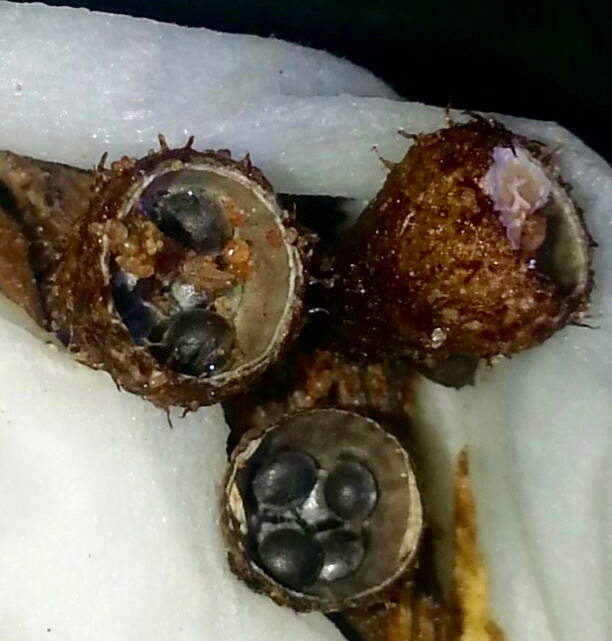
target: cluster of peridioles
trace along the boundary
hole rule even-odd
[[[135,243],[124,224],[122,243],[115,242],[114,248],[120,255],[114,260],[113,295],[116,308],[136,343],[149,345],[157,359],[172,366],[176,371],[192,376],[209,375],[226,365],[236,340],[233,324],[216,310],[220,297],[231,298],[238,284],[223,263],[222,254],[236,233],[224,211],[224,205],[219,195],[208,190],[204,181],[191,178],[191,183],[186,183],[180,172],[170,172],[154,180],[140,195],[132,215],[152,221],[158,244],[155,269],[151,267],[139,275],[130,272],[130,266],[137,261],[128,252]],[[166,262],[166,270],[158,268]]]
[[[312,456],[302,450],[288,449],[273,453],[253,470],[250,479],[248,510],[249,533],[260,566],[278,582],[289,588],[301,591],[318,582],[331,582],[349,577],[359,568],[367,552],[367,520],[378,500],[377,486],[373,475],[366,465],[356,460],[339,460],[330,471],[320,467]]]
[[[374,602],[412,566],[424,526],[420,496],[408,454],[394,437],[373,420],[352,412],[329,408],[290,413],[272,426],[247,431],[233,450],[224,483],[222,522],[230,567],[252,588],[268,595],[278,603],[302,611],[317,610],[331,612]]]

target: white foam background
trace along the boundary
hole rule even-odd
[[[44,347],[11,321],[0,323],[2,337],[0,411],[0,638],[21,641],[50,637],[48,626],[63,639],[202,639],[334,638],[338,634],[320,617],[297,617],[248,592],[229,577],[223,563],[212,500],[222,469],[225,428],[217,409],[203,410],[169,431],[162,415],[136,398],[116,392],[106,374],[91,372]],[[371,149],[375,144],[386,159],[399,159],[408,146],[397,130],[430,131],[445,124],[442,109],[395,101],[392,92],[369,74],[320,52],[248,36],[229,36],[78,10],[0,2],[0,148],[89,167],[108,149],[112,156],[143,153],[155,144],[160,131],[175,145],[194,133],[197,147],[228,147],[238,154],[248,151],[280,191],[370,199],[384,179],[384,169]],[[438,522],[448,523],[451,460],[462,445],[469,444],[479,517],[480,538],[491,575],[494,611],[511,641],[604,641],[612,636],[609,604],[612,600],[612,448],[612,170],[573,136],[555,124],[504,118],[514,129],[560,147],[560,163],[598,243],[592,324],[599,329],[567,328],[543,346],[483,372],[476,387],[456,393],[424,381],[419,387],[416,450],[428,453],[422,480]]]
[[[109,375],[77,365],[62,349],[46,344],[35,330],[28,331],[11,303],[1,300],[0,342],[3,346],[0,379],[0,639],[20,641],[57,638],[63,641],[160,639],[165,640],[248,640],[294,639],[304,641],[341,638],[338,632],[320,615],[299,616],[250,591],[231,574],[225,560],[218,521],[219,486],[225,467],[226,425],[219,406],[201,410],[182,419],[175,411],[171,430],[164,413],[134,395],[118,392]]]

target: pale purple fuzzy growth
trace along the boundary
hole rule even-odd
[[[516,146],[514,148],[497,146],[492,150],[493,161],[481,184],[483,191],[490,197],[502,223],[506,229],[506,234],[512,248],[516,250],[520,247],[522,232],[527,216],[542,208],[550,196],[552,185],[542,168],[523,148]]]

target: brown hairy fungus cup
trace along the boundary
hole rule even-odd
[[[542,144],[514,134],[495,120],[476,116],[470,120],[429,134],[416,134],[405,158],[392,167],[382,189],[367,207],[335,259],[336,286],[332,289],[331,306],[341,326],[338,334],[342,343],[356,354],[406,356],[433,367],[451,357],[476,358],[509,355],[540,344],[568,323],[580,323],[587,307],[592,281],[590,266],[593,245],[580,212],[552,162],[550,153]]]
[[[29,247],[47,328],[58,335],[77,359],[90,366],[108,371],[120,387],[143,396],[165,410],[173,405],[192,410],[243,389],[281,355],[301,326],[308,240],[296,233],[294,216],[281,207],[269,183],[248,157],[234,161],[228,151],[194,151],[191,139],[184,148],[170,149],[160,136],[161,149],[140,159],[126,157],[90,172],[4,153],[0,161],[0,179],[14,202],[14,216]]]

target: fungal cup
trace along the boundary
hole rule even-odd
[[[192,408],[213,402],[241,388],[273,363],[300,325],[305,260],[290,214],[281,208],[268,182],[246,157],[242,162],[233,161],[228,152],[194,152],[189,144],[181,149],[169,150],[162,138],[162,150],[139,160],[125,158],[98,173],[93,201],[76,234],[69,237],[63,260],[54,279],[55,290],[48,304],[54,330],[69,335],[69,345],[78,358],[91,365],[107,369],[122,387],[143,395],[162,407],[177,405]]]
[[[300,412],[287,415],[276,425],[246,433],[234,451],[225,480],[222,504],[224,534],[230,565],[235,573],[256,591],[265,593],[279,603],[301,611],[318,610],[333,611],[383,600],[388,589],[409,570],[417,552],[422,530],[422,511],[420,497],[408,455],[395,439],[372,420],[351,412],[330,409]],[[262,499],[261,478],[266,475],[270,484],[278,483],[285,488],[292,485],[288,473],[278,474],[278,463],[283,457],[297,461],[306,458],[316,464],[317,473],[300,496],[272,507]],[[295,474],[305,479],[303,465],[294,465]]]
[[[499,355],[509,356],[542,343],[565,325],[584,321],[592,285],[592,241],[580,210],[555,165],[553,155],[543,144],[510,131],[494,119],[474,116],[469,120],[431,133],[416,135],[405,157],[391,168],[385,184],[360,217],[336,259],[337,284],[330,303],[341,326],[340,341],[348,350],[369,355],[383,353],[391,357],[408,357],[435,373],[450,359],[490,359]]]

